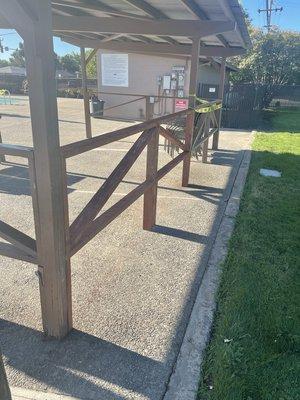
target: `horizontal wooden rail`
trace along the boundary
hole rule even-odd
[[[91,89],[90,91],[101,95],[101,94],[106,95],[115,95],[119,96],[136,97],[152,97],[156,99],[178,99],[178,96],[174,96],[158,95],[152,95],[136,93],[137,94],[131,93],[124,93],[108,92],[100,91]],[[189,99],[189,97],[182,97],[179,99]]]
[[[138,133],[151,128],[156,127],[178,117],[190,114],[194,112],[192,109],[187,109],[181,111],[144,122],[128,127],[119,129],[115,131],[79,141],[69,144],[65,145],[61,147],[61,152],[63,157],[67,158],[75,156],[94,149],[116,141],[120,140]]]
[[[78,251],[110,223],[124,211],[141,196],[145,193],[145,191],[155,183],[161,179],[169,172],[181,162],[185,157],[189,156],[189,152],[183,152],[159,170],[158,171],[155,180],[147,180],[145,181],[134,189],[102,214],[89,224],[87,226],[85,230],[81,231],[80,235],[75,242],[71,243],[71,255],[73,255]]]
[[[37,254],[36,242],[34,239],[15,228],[8,224],[2,221],[0,221],[0,237],[9,242],[15,246],[22,251],[36,258]]]
[[[34,257],[24,252],[13,245],[8,243],[1,242],[0,245],[0,255],[6,257],[15,259],[38,265],[38,262],[37,257]]]
[[[0,155],[7,155],[26,158],[32,157],[33,153],[33,148],[30,147],[17,145],[5,144],[1,143],[3,144],[0,144]]]
[[[141,97],[140,97],[136,99],[124,102],[110,107],[106,108],[103,109],[103,113],[105,111],[107,111],[120,107],[136,102],[145,99],[145,96]]]

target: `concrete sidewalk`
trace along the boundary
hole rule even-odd
[[[191,312],[224,209],[233,185],[244,151],[250,147],[251,133],[230,131],[221,133],[220,150],[211,154],[210,163],[205,165],[193,159],[189,188],[181,188],[181,166],[177,167],[159,183],[157,225],[152,232],[142,231],[142,198],[138,201],[72,258],[72,268],[74,331],[62,342],[47,340],[42,337],[38,285],[34,266],[4,258],[0,258],[0,308],[1,312],[0,339],[10,386],[39,391],[45,391],[91,400],[119,400],[123,399],[156,400],[163,398],[184,336]],[[71,222],[110,173],[134,141],[133,137],[107,146],[105,151],[93,151],[68,161],[70,216]],[[0,166],[0,218],[33,236],[33,225],[27,169],[15,158],[12,163]],[[1,123],[1,129],[4,142],[30,144],[30,120],[28,116],[28,104],[7,107]],[[83,137],[83,125],[82,102],[68,99],[59,101],[62,143],[78,140]],[[144,180],[146,156],[144,151],[104,209],[106,209]],[[100,133],[120,127],[121,122],[93,121],[95,132]],[[171,159],[161,145],[159,165],[163,165]]]

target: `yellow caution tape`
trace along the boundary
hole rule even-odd
[[[214,104],[210,106],[202,108],[199,108],[195,107],[195,111],[199,113],[207,113],[212,112],[214,111],[222,108],[222,103],[218,103],[220,104]]]

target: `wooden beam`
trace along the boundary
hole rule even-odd
[[[169,19],[167,15],[153,6],[147,2],[143,0],[123,0],[125,1],[129,4],[133,6],[137,9],[142,11],[146,13],[147,15],[156,19],[161,19],[165,20]],[[174,39],[169,36],[162,36],[163,39],[167,42],[173,44],[177,44],[178,42]]]
[[[86,227],[90,223],[91,223],[106,203],[114,191],[128,172],[143,150],[157,129],[156,128],[152,128],[149,130],[144,131],[140,137],[135,143],[113,171],[111,174],[73,222],[70,228],[71,244],[80,241]]]
[[[110,223],[116,218],[134,202],[145,193],[145,191],[153,185],[153,180],[146,180],[141,184],[134,189],[111,207],[94,220],[87,228],[82,236],[82,240],[78,243],[74,243],[74,247],[72,249],[72,256],[79,250]],[[183,152],[159,170],[158,171],[154,181],[158,181],[161,179],[184,159],[187,154]]]
[[[7,378],[3,361],[2,357],[1,348],[0,350],[0,396],[1,400],[12,400],[11,395],[11,394]]]
[[[200,38],[194,38],[192,48],[190,66],[190,71],[189,94],[189,108],[194,109],[196,102],[196,98],[198,85],[199,73],[199,60],[200,42]],[[182,186],[188,186],[189,180],[190,171],[191,155],[191,151],[193,136],[194,128],[195,112],[187,117],[185,131],[185,151],[187,155],[184,160],[183,164],[182,179]]]
[[[143,229],[148,230],[152,229],[156,222],[157,196],[157,183],[156,178],[158,166],[158,159],[159,137],[159,133],[157,128],[156,131],[152,136],[148,144],[147,149],[146,179],[148,181],[153,181],[153,184],[145,191],[144,196],[143,219]]]
[[[199,18],[201,20],[209,20],[210,18],[208,16],[202,9],[199,5],[198,3],[197,3],[193,0],[181,0],[182,3],[186,6],[188,10],[192,12],[192,14]],[[217,36],[221,43],[226,47],[228,47],[228,43],[224,37],[222,35],[218,34]]]
[[[149,16],[158,19],[162,19],[167,18],[166,14],[165,14],[150,4],[143,0],[123,0],[127,3],[131,5],[137,9],[137,10],[142,11]]]
[[[170,142],[175,146],[183,150],[185,149],[184,143],[183,143],[174,136],[173,136],[172,132],[168,129],[161,126],[160,126],[159,130],[159,134],[162,136]]]
[[[199,73],[198,74],[199,68],[200,44],[200,38],[194,38],[192,47],[191,51],[190,72],[189,93],[189,106],[190,108],[194,108],[195,106],[198,87]]]
[[[1,12],[2,11],[0,7],[0,29],[14,29],[14,28],[11,23],[8,22],[4,17]]]
[[[209,113],[205,114],[204,130],[204,134],[202,148],[202,161],[203,163],[207,163],[208,153],[208,147],[209,135],[211,119],[210,117],[210,113]],[[206,138],[208,139],[205,139]]]
[[[236,24],[231,21],[206,21],[184,20],[158,20],[144,21],[134,20],[127,18],[109,18],[87,17],[79,17],[53,16],[53,30],[63,32],[84,32],[107,33],[116,34],[114,33],[129,34],[156,35],[205,37],[219,33],[231,31],[235,30]]]
[[[155,43],[121,42],[113,42],[103,43],[99,40],[87,39],[67,38],[62,35],[62,39],[68,43],[81,47],[100,49],[107,50],[145,54],[155,54],[157,55],[162,54],[166,55],[190,57],[192,48],[192,46],[187,44],[182,44],[174,45],[163,43]],[[228,48],[220,46],[206,46],[201,48],[201,55],[213,57],[230,57],[245,54],[246,49],[239,47]]]
[[[4,19],[8,21],[12,28],[17,30],[19,34],[23,37],[26,32],[32,32],[33,24],[37,22],[37,15],[34,13],[32,8],[27,3],[16,0],[0,0],[0,13]]]
[[[4,222],[0,220],[0,237],[14,245],[21,250],[34,257],[38,256],[37,255],[36,241],[35,240],[24,233]]]
[[[4,163],[6,160],[5,155],[0,153],[0,163]],[[1,147],[1,146],[3,143],[1,132],[0,130],[0,149]],[[1,116],[0,114],[0,118],[1,120]]]
[[[95,55],[96,57],[97,51],[97,49],[93,49],[86,59],[86,65],[88,65],[91,60],[92,60]]]
[[[29,101],[30,105],[36,177],[37,211],[38,219],[37,224],[39,225],[37,243],[39,263],[40,289],[43,325],[45,334],[59,338],[64,337],[72,327],[72,317],[70,297],[70,259],[66,234],[68,230],[64,192],[64,181],[62,172],[59,136],[55,76],[55,70],[53,54],[52,25],[52,12],[50,0],[37,1],[33,0],[26,0],[39,19],[33,26],[33,33],[24,36],[24,46],[26,62],[27,77],[29,84]],[[15,15],[11,15],[12,22]]]
[[[67,158],[75,156],[91,150],[105,145],[120,140],[138,133],[168,122],[174,119],[193,113],[193,110],[182,110],[170,115],[167,115],[134,125],[111,132],[104,134],[99,135],[94,137],[90,139],[86,139],[65,145],[61,147],[61,153],[63,157]]]
[[[89,97],[87,85],[86,63],[86,61],[85,50],[82,46],[80,49],[81,59],[81,64],[82,84],[82,88],[84,103],[85,124],[86,130],[86,137],[91,139],[92,135],[91,118],[89,106]]]
[[[36,265],[38,265],[38,261],[37,257],[35,257],[21,250],[15,246],[11,244],[2,242],[0,242],[0,255],[6,257],[26,262]]]
[[[61,0],[52,0],[52,4],[54,4],[62,6],[66,9],[70,8],[73,9],[77,9],[87,11],[97,11],[102,12],[109,15],[120,17],[124,17],[138,19],[150,19],[136,14],[129,13],[122,11],[116,9],[106,4],[105,4],[98,0],[97,3],[86,0],[79,3],[74,3],[69,1]]]
[[[13,145],[5,143],[6,144],[0,143],[0,155],[8,155],[18,157],[26,158],[30,157],[33,151],[33,148],[25,146],[17,145]]]
[[[219,90],[218,94],[218,98],[222,100],[223,102],[226,73],[226,57],[222,57],[220,72]],[[213,136],[213,140],[212,147],[214,150],[218,149],[219,138],[219,134],[221,126],[222,110],[222,109],[218,110],[217,109],[217,114],[218,130]]]

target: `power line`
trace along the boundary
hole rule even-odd
[[[269,33],[272,27],[272,13],[275,12],[275,13],[284,11],[283,10],[283,7],[274,7],[274,0],[264,0],[266,1],[266,5],[265,9],[260,9],[258,10],[259,14],[263,12],[264,13],[266,13],[266,20],[267,22],[265,26],[267,29]]]

